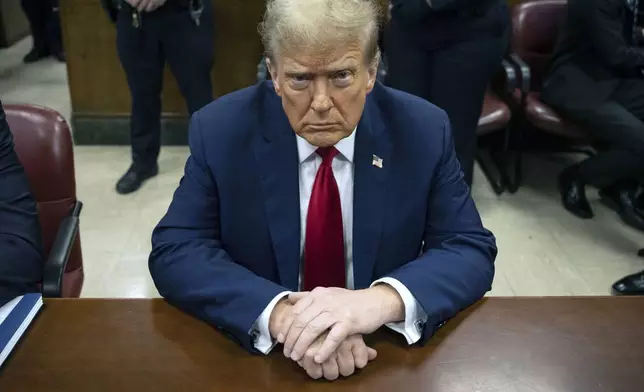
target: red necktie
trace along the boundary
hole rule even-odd
[[[318,148],[317,153],[322,159],[322,163],[318,170],[309,203],[307,219],[304,256],[304,290],[309,291],[317,287],[346,287],[343,228],[340,197],[338,187],[334,177],[331,164],[338,151],[333,147],[328,148]]]

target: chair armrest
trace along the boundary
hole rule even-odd
[[[509,61],[517,68],[519,72],[520,82],[520,88],[522,93],[526,94],[530,92],[531,86],[531,72],[530,68],[525,61],[523,61],[519,55],[515,53],[511,53],[509,57]]]
[[[513,95],[517,87],[518,79],[516,69],[508,59],[504,58],[501,61],[498,68],[490,82],[490,90],[506,104],[511,104],[513,101]]]
[[[44,297],[53,298],[58,298],[62,296],[62,282],[65,269],[79,229],[79,218],[82,207],[82,203],[77,201],[72,210],[71,214],[62,221],[55,239],[47,261],[44,267],[42,292]]]

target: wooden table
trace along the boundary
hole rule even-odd
[[[268,357],[250,355],[208,326],[182,313],[159,300],[48,300],[42,312],[0,373],[0,391],[14,392],[29,391],[296,391],[427,391],[472,392],[476,391],[549,392],[640,391],[644,382],[644,298],[592,298],[486,299],[448,323],[424,348],[404,346],[396,335],[384,332],[371,337],[373,346],[379,351],[378,358],[359,374],[331,383],[309,380],[302,370],[276,350]]]

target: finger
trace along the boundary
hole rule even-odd
[[[367,346],[363,343],[361,344],[357,344],[352,347],[352,351],[356,369],[362,369],[367,365],[368,361],[368,357]]]
[[[146,7],[149,5],[150,1],[151,0],[141,0],[136,8],[141,12],[145,11]]]
[[[324,377],[328,380],[336,380],[339,376],[339,370],[337,362],[335,358],[330,358],[329,360],[325,362],[322,366]]]
[[[289,301],[290,301],[293,303],[295,303],[304,298],[311,293],[307,291],[302,291],[304,292],[298,292],[290,293],[288,297]]]
[[[302,364],[302,366],[310,377],[314,379],[320,379],[323,375],[323,370],[322,365],[316,363],[310,358],[305,358],[298,362]]]
[[[302,310],[296,309],[297,305],[305,301],[308,302],[308,299],[304,299],[297,304],[293,306],[292,313],[295,317],[291,323],[290,327],[286,333],[284,333],[284,352],[286,356],[290,355],[292,359],[299,360],[298,356],[293,357],[292,354],[295,349],[295,345],[303,332],[307,327],[311,333],[309,324],[315,319],[322,314],[324,310],[319,302],[315,302],[308,306]],[[302,348],[298,353],[299,355],[303,355],[303,350],[307,350],[308,346]],[[328,326],[323,330],[318,332],[318,336],[329,327]],[[315,338],[314,338],[308,343],[310,344]]]
[[[324,374],[322,366],[313,362],[309,365],[305,365],[305,369],[310,377],[314,379],[320,379]]]
[[[355,366],[353,354],[351,350],[351,345],[343,343],[338,350],[337,361],[339,369],[339,372],[342,376],[347,377],[351,375],[355,372]]]
[[[377,352],[375,349],[368,347],[367,348],[368,360],[370,361],[374,360],[377,356]]]
[[[147,13],[148,12],[151,12],[159,7],[159,4],[152,0],[150,0],[146,8]]]
[[[336,351],[340,344],[346,339],[349,334],[349,329],[345,323],[338,323],[334,324],[323,343],[315,357],[315,361],[318,363],[322,363],[326,361],[332,353]]]
[[[295,319],[313,303],[313,298],[305,297],[294,305],[289,313],[281,325],[280,330],[277,337],[279,342],[284,344],[286,340],[286,338]],[[292,347],[288,347],[289,351],[287,353],[287,348],[285,344],[284,350],[285,356],[290,357],[290,351]],[[290,294],[289,299],[290,301]]]
[[[326,312],[320,314],[309,322],[301,332],[292,347],[291,359],[295,360],[299,360],[302,355],[310,348],[312,344],[332,326],[335,321],[335,319],[330,313]],[[318,364],[325,362],[327,358],[323,361],[319,361]],[[287,344],[290,338],[287,337]],[[294,324],[298,323],[297,319]],[[312,307],[308,309],[314,309]],[[293,327],[291,329],[293,332]]]

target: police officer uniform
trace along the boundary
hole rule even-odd
[[[33,39],[33,49],[22,59],[26,63],[32,63],[52,55],[60,61],[65,61],[65,56],[63,48],[59,12],[59,0],[21,0],[21,5],[29,23]]]
[[[132,158],[133,164],[124,176],[117,183],[117,192],[124,194],[136,191],[146,179],[155,176],[158,172],[157,161],[161,144],[161,96],[164,66],[166,61],[177,81],[191,115],[213,100],[210,74],[213,64],[213,48],[214,32],[211,0],[168,0],[159,8],[151,12],[139,12],[124,1],[110,2],[104,3],[115,22],[117,30],[117,48],[119,57],[126,74],[132,98],[131,131]]]
[[[421,97],[444,109],[450,117],[456,153],[463,169],[465,181],[471,186],[477,145],[476,132],[486,89],[491,78],[497,69],[508,46],[510,29],[510,16],[506,0],[391,0],[391,20],[385,35],[385,51],[388,69],[387,84],[392,87]]]

